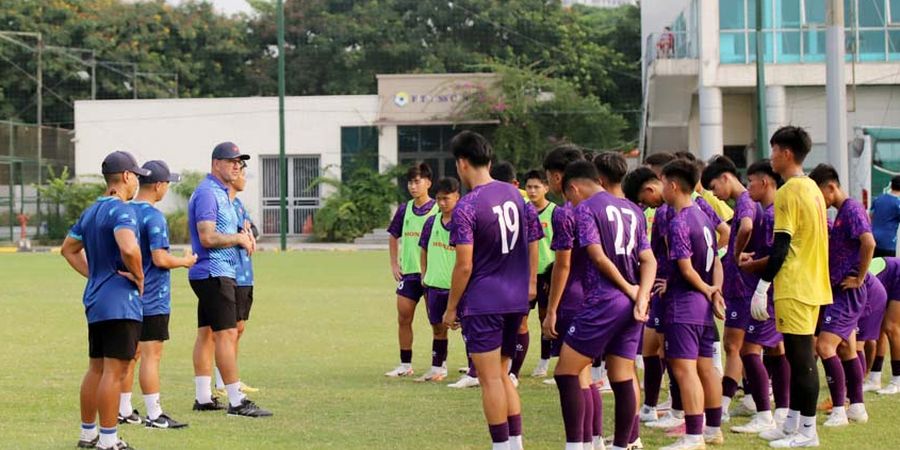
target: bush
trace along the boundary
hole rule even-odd
[[[356,170],[343,182],[330,178],[321,178],[317,182],[337,187],[337,191],[327,198],[323,207],[316,212],[314,227],[315,240],[333,242],[348,242],[367,233],[377,227],[386,225],[389,219],[390,206],[398,200],[396,182],[398,171],[393,169],[381,174],[369,168],[361,168]]]
[[[172,213],[166,215],[169,231],[169,241],[173,244],[185,244],[190,243],[190,238],[187,211],[180,209]]]
[[[180,182],[171,184],[171,190],[186,201],[189,200],[192,194],[202,180],[206,177],[206,173],[195,171],[186,171],[181,173],[182,179]]]
[[[50,169],[47,184],[37,188],[46,204],[47,239],[56,241],[64,239],[71,228],[86,208],[95,202],[98,197],[102,196],[106,188],[105,183],[86,181],[70,180],[67,166],[58,176]]]

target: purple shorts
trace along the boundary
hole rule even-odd
[[[417,274],[403,274],[396,290],[397,295],[410,299],[416,302],[418,302],[424,294],[424,288],[421,281],[421,274],[415,273]]]
[[[747,298],[742,298],[740,299],[726,300],[726,318],[724,324],[725,327],[734,328],[744,330],[746,329],[751,319],[749,302]]]
[[[748,324],[745,330],[745,341],[751,343],[759,345],[765,348],[773,348],[783,341],[783,335],[777,331],[776,325],[774,317],[774,312],[770,310],[770,318],[765,321],[758,321],[752,318],[749,319]]]
[[[475,354],[491,352],[500,348],[502,356],[511,357],[515,356],[518,331],[522,322],[523,313],[507,313],[503,314],[495,314],[466,316],[461,319],[462,334],[466,345],[467,352]]]
[[[437,288],[427,288],[425,293],[426,299],[426,309],[430,325],[436,325],[442,323],[444,315],[446,311],[449,297],[449,290]]]
[[[686,359],[695,360],[699,357],[708,358],[712,358],[714,351],[714,344],[717,340],[718,334],[715,326],[673,323],[666,324],[665,341],[665,357],[671,359]]]
[[[555,328],[558,338],[551,340],[551,346],[550,353],[552,357],[558,357],[560,354],[564,339],[575,317],[575,314],[561,311],[557,313],[557,319]]]
[[[845,290],[838,286],[832,287],[833,295],[833,303],[821,309],[819,320],[819,331],[834,334],[846,341],[856,329],[864,309],[866,297],[866,289],[864,284],[861,288]]]
[[[866,341],[879,339],[882,328],[882,322],[884,318],[887,304],[887,293],[884,287],[876,276],[867,275],[865,283],[867,298],[863,313],[858,322],[857,335],[857,340]]]
[[[593,358],[609,355],[614,355],[631,360],[635,358],[643,329],[643,323],[636,321],[633,316],[634,303],[623,295],[617,295],[586,307],[575,317],[565,335],[564,341],[567,345],[581,354]]]
[[[654,294],[651,298],[649,306],[649,318],[646,324],[647,327],[655,330],[661,334],[663,331],[663,321],[665,308],[664,307],[663,301],[658,295]]]
[[[549,272],[542,274],[538,274],[536,281],[536,298],[530,301],[530,309],[533,309],[537,306],[541,308],[547,308],[549,303],[549,293],[551,276]]]

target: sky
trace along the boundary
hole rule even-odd
[[[241,12],[245,12],[249,13],[253,10],[245,0],[207,0],[214,5],[217,10],[229,14]],[[177,4],[182,0],[166,0],[170,3]]]

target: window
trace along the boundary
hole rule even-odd
[[[884,27],[886,24],[885,9],[885,0],[858,0],[858,22],[860,27]],[[845,17],[852,17],[852,10],[845,8]]]
[[[725,30],[743,30],[746,26],[745,21],[745,4],[744,0],[722,0],[720,3],[719,15],[720,25],[720,29]]]
[[[812,24],[819,24],[824,25],[826,21],[826,9],[825,0],[805,0],[805,21],[807,25]]]
[[[801,0],[776,0],[776,4],[780,4],[777,8],[776,28],[799,28],[801,24]],[[798,47],[798,56],[799,54],[799,45]]]
[[[896,24],[900,24],[900,0],[888,0],[890,8],[890,23]]]
[[[729,64],[730,63],[746,63],[746,33],[742,32],[723,32],[720,36],[720,57],[721,63]]]
[[[803,58],[804,62],[825,62],[825,32],[810,29],[803,32],[803,47],[804,51]]]
[[[379,133],[377,127],[341,127],[341,176],[342,180],[346,180],[358,169],[366,167],[376,171],[378,170]]]
[[[859,61],[883,61],[885,58],[885,33],[882,29],[875,31],[859,31]]]

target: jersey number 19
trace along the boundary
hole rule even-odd
[[[519,229],[519,213],[515,203],[511,201],[507,201],[501,205],[495,206],[491,209],[497,216],[500,232],[502,244],[501,250],[502,254],[507,254],[514,249],[518,239]]]

